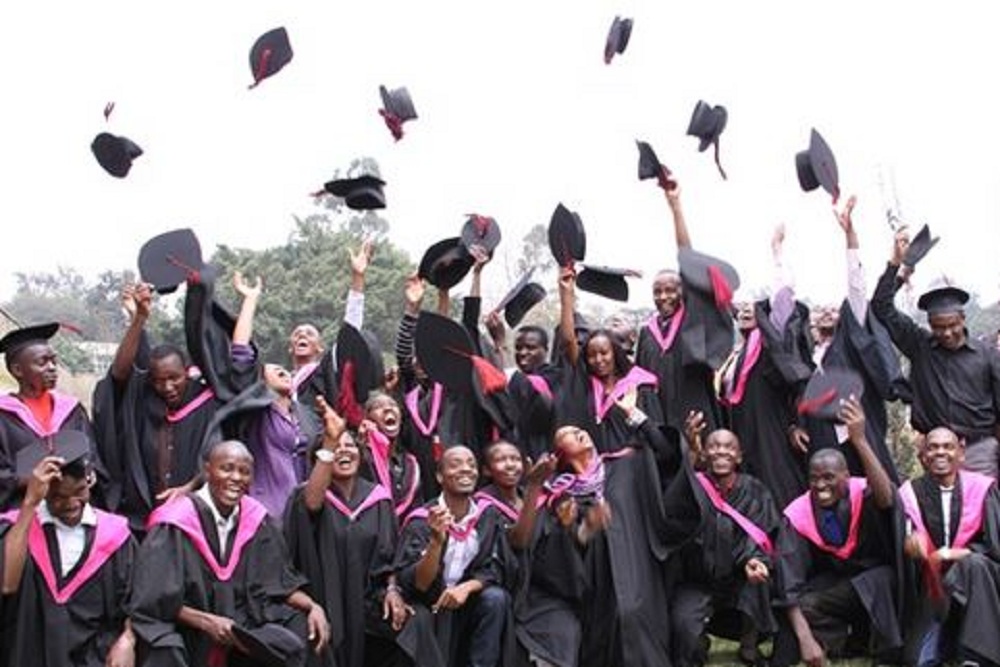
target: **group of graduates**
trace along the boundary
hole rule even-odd
[[[497,240],[494,220],[474,216],[465,247],[438,248],[404,286],[405,309],[395,341],[396,367],[385,373],[377,341],[364,330],[364,282],[373,246],[350,251],[351,286],[336,343],[322,341],[317,326],[301,323],[289,335],[290,369],[261,359],[252,337],[261,281],[232,277],[242,303],[234,316],[215,299],[215,271],[183,256],[184,234],[146,248],[142,282],[122,291],[130,321],[107,376],[95,388],[92,420],[76,400],[56,390],[55,324],[16,329],[0,341],[17,392],[0,397],[0,550],[3,588],[0,665],[337,665],[626,667],[706,664],[712,635],[732,639],[745,664],[825,664],[833,656],[866,655],[886,664],[1000,664],[1000,553],[996,427],[1000,396],[1000,359],[965,330],[963,290],[945,285],[920,297],[927,328],[896,308],[894,298],[917,262],[904,230],[870,300],[861,273],[851,199],[836,214],[848,248],[848,295],[841,308],[810,309],[797,299],[781,252],[782,230],[772,240],[777,280],[767,300],[741,301],[731,265],[692,248],[676,179],[659,178],[672,215],[680,270],[658,272],[653,281],[654,314],[638,328],[622,317],[596,327],[576,312],[576,288],[616,295],[627,274],[597,267],[576,271],[582,226],[573,214],[554,220],[549,239],[559,264],[560,322],[554,333],[528,324],[506,336],[540,295],[525,281],[483,317],[479,281]],[[907,401],[924,475],[902,484],[887,446],[887,401]],[[150,343],[145,329],[155,293],[185,284],[185,348]],[[472,272],[460,322],[452,321],[448,290]],[[423,309],[425,280],[438,288],[437,312]],[[910,361],[904,378],[896,349]]]

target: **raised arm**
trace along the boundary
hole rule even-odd
[[[563,340],[566,358],[571,366],[575,365],[579,357],[579,350],[576,336],[574,314],[576,273],[572,267],[562,267],[560,271],[558,285],[560,301],[560,334]]]
[[[866,322],[868,306],[866,281],[860,257],[858,236],[853,225],[852,213],[857,201],[856,197],[852,195],[846,202],[843,209],[839,211],[834,208],[834,216],[845,235],[847,267],[847,300],[856,321],[863,326]]]
[[[839,416],[848,428],[849,440],[860,458],[875,504],[879,509],[890,509],[894,504],[894,497],[895,491],[891,480],[879,461],[866,437],[865,430],[865,416],[860,403],[856,397],[852,396],[842,404]]]
[[[678,249],[683,248],[691,248],[692,245],[681,202],[681,191],[678,181],[671,179],[661,179],[661,186],[664,190],[666,199],[672,215],[676,246]]]
[[[557,463],[555,456],[548,454],[543,454],[529,469],[525,476],[525,489],[522,509],[517,521],[508,531],[508,537],[512,547],[519,550],[525,549],[530,546],[538,513],[538,499],[545,481],[555,472]]]
[[[908,316],[899,311],[896,307],[894,301],[896,293],[908,274],[908,269],[902,266],[902,260],[910,243],[904,226],[895,233],[892,256],[885,271],[879,279],[871,301],[871,308],[876,317],[885,325],[895,345],[909,358],[917,353],[923,333],[920,327]]]
[[[36,465],[28,482],[25,494],[17,520],[8,531],[3,542],[3,580],[2,591],[5,596],[15,593],[20,585],[27,556],[28,532],[39,505],[46,497],[51,482],[60,477],[60,466],[66,462],[60,457],[49,456],[44,458]]]
[[[325,495],[330,483],[330,476],[332,463],[323,461],[317,458],[307,481],[304,491],[304,501],[309,512],[315,513],[321,509],[325,502]],[[315,409],[323,421],[324,427],[322,448],[331,451],[335,450],[340,438],[343,434],[347,423],[326,402],[322,396],[317,396],[315,400]]]
[[[795,302],[794,280],[791,269],[784,257],[785,226],[780,222],[775,228],[772,235],[771,244],[772,257],[774,272],[772,289],[770,299],[770,311],[769,318],[772,325],[779,333],[783,332],[794,310]]]
[[[366,274],[374,251],[372,240],[365,240],[357,251],[348,248],[351,270],[351,283],[346,300],[344,321],[359,330],[363,329],[365,300],[364,294]]]
[[[143,331],[151,310],[152,293],[148,284],[131,284],[124,287],[122,295],[122,303],[131,316],[128,327],[117,349],[111,368],[112,379],[117,383],[124,383],[130,377],[142,337]]]
[[[253,331],[253,321],[256,309],[262,290],[262,282],[259,275],[253,285],[246,281],[241,272],[235,271],[233,278],[234,288],[238,294],[242,296],[242,301],[232,335],[232,345],[249,346]]]
[[[404,392],[412,388],[416,381],[413,365],[414,349],[414,333],[423,300],[424,286],[420,277],[415,274],[407,277],[404,290],[404,312],[397,331],[395,346],[395,353],[397,365]]]

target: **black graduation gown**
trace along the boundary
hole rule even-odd
[[[677,568],[670,568],[679,584],[694,588],[717,600],[722,599],[724,606],[737,610],[752,620],[757,631],[762,634],[773,632],[776,628],[770,605],[770,585],[748,585],[743,568],[752,557],[765,563],[770,572],[775,572],[777,553],[768,554],[730,517],[715,507],[699,487],[698,494],[705,520],[695,538],[684,546],[676,555]],[[747,474],[738,474],[735,483],[723,500],[768,535],[773,546],[778,544],[783,522],[770,493],[760,481]],[[734,628],[728,627],[719,631],[734,639],[738,637],[740,628],[738,624]]]
[[[905,383],[896,354],[887,331],[873,313],[869,312],[864,327],[857,320],[846,299],[840,310],[839,323],[832,340],[822,359],[823,368],[847,368],[859,374],[865,384],[861,402],[866,420],[866,436],[881,464],[896,485],[900,480],[886,440],[888,421],[886,402],[899,400],[905,392]],[[865,471],[853,446],[838,441],[832,422],[806,417],[800,421],[810,435],[810,453],[826,448],[838,449],[844,454],[852,475],[862,476]]]
[[[942,636],[948,639],[952,649],[960,647],[996,664],[1000,663],[1000,634],[996,630],[996,619],[1000,618],[1000,494],[994,484],[984,499],[981,528],[966,545],[973,553],[944,570],[942,582],[945,593],[950,596],[951,602],[945,610],[935,609],[921,566],[911,561],[907,563],[905,588],[907,595],[905,626],[907,664],[914,664],[919,654],[920,644],[931,622],[937,617],[943,624]],[[930,478],[925,476],[911,482],[919,506],[921,516],[936,549],[944,546],[942,509],[939,486]],[[960,478],[953,492],[950,513],[952,544],[962,515],[963,499]]]
[[[23,487],[19,487],[15,468],[17,453],[27,447],[43,441],[50,435],[38,424],[25,406],[12,395],[3,396],[3,401],[0,405],[0,511],[18,507],[23,499]],[[53,433],[64,431],[79,431],[87,434],[92,444],[91,460],[98,477],[98,484],[93,491],[94,506],[104,506],[110,487],[107,470],[102,460],[101,451],[95,443],[94,430],[84,407],[74,398],[60,392],[54,392],[57,403],[63,409],[53,412]]]
[[[806,489],[806,457],[793,449],[788,440],[788,428],[797,422],[796,400],[812,372],[808,349],[808,310],[798,302],[784,332],[776,332],[769,322],[769,302],[761,301],[756,305],[756,316],[762,340],[762,349],[756,363],[747,376],[745,390],[741,401],[727,407],[729,428],[739,436],[744,454],[743,469],[758,479],[769,489],[777,506],[783,507]],[[741,364],[734,370],[737,375],[741,372]]]
[[[426,390],[421,386],[417,385],[409,391],[416,391],[416,402],[413,407],[427,433],[424,433],[405,398],[401,406],[403,418],[402,428],[398,437],[404,449],[415,457],[421,473],[421,497],[415,501],[418,505],[439,494],[441,490],[436,478],[436,468],[441,449],[444,445],[439,432],[440,421],[444,398],[448,391],[441,387],[442,405],[437,415],[432,410],[434,390]]]
[[[896,507],[880,511],[866,490],[862,504],[857,546],[848,558],[841,558],[817,547],[794,528],[787,519],[777,549],[782,556],[778,562],[778,586],[776,606],[783,608],[797,604],[802,596],[812,592],[821,592],[848,579],[868,614],[876,652],[882,652],[902,647],[896,592],[901,573],[901,546],[897,542],[900,509]],[[798,645],[781,610],[779,618],[779,635],[775,642],[774,664],[786,665],[798,662]]]
[[[200,471],[202,448],[221,402],[200,381],[190,380],[183,399],[183,405],[174,412],[185,416],[168,420],[166,406],[153,390],[148,380],[148,372],[134,368],[124,386],[117,385],[109,374],[99,382],[94,396],[98,430],[105,440],[104,449],[115,449],[114,465],[110,469],[110,477],[121,489],[120,503],[113,510],[127,517],[134,531],[143,532],[148,514],[155,508],[155,496],[166,488],[159,486],[157,462],[157,437],[171,437],[174,444],[171,454],[171,473],[167,486],[174,487],[187,483]]]
[[[707,348],[705,340],[727,340],[731,349],[733,336],[731,318],[717,317],[715,305],[685,283],[685,299],[684,320],[670,347],[664,350],[650,328],[658,325],[655,316],[641,326],[636,349],[636,364],[656,374],[659,380],[658,391],[665,424],[682,432],[686,418],[690,411],[703,412],[709,431],[721,426],[723,416],[713,388],[714,368],[722,362],[716,358],[718,351]]]
[[[157,524],[148,532],[137,553],[131,594],[126,607],[136,634],[149,654],[146,666],[173,665],[206,665],[213,645],[207,636],[174,621],[183,605],[233,619],[238,624],[252,630],[268,623],[284,625],[305,639],[306,627],[304,616],[286,604],[288,596],[306,585],[306,579],[291,567],[283,536],[272,519],[265,517],[238,555],[232,547],[226,560],[219,559],[220,548],[212,514],[202,501],[191,494],[172,502],[193,502],[202,534],[217,560],[226,565],[231,558],[239,558],[231,575],[226,581],[220,578],[197,549],[189,536],[174,525]],[[232,544],[238,529],[233,529],[229,540]],[[247,519],[244,511],[239,518],[240,524]]]
[[[386,464],[389,475],[389,483],[387,487],[390,492],[397,517],[401,520],[413,509],[426,502],[423,489],[424,471],[416,456],[400,448],[390,454]],[[381,483],[373,458],[375,454],[368,448],[363,448],[361,474],[365,480],[374,483]],[[432,474],[436,473],[436,463],[431,462]]]
[[[524,373],[519,370],[513,373],[508,382],[507,392],[514,404],[516,419],[513,442],[526,457],[536,460],[542,455],[552,451],[553,439],[555,428],[555,397],[561,386],[562,369],[552,364],[544,364],[533,374],[541,378],[549,390],[548,396],[539,392]]]
[[[363,509],[355,516],[348,516],[330,501],[315,513],[310,513],[304,504],[304,490],[300,487],[291,499],[286,511],[284,527],[292,564],[308,578],[310,596],[325,608],[331,627],[331,644],[336,667],[362,667],[373,662],[365,653],[366,633],[395,641],[417,665],[444,665],[433,634],[432,618],[422,606],[416,616],[410,618],[398,636],[382,618],[382,603],[395,558],[397,523],[392,502],[384,497]],[[356,511],[378,487],[366,480],[358,479],[352,499],[342,502],[352,513]],[[321,664],[318,659],[312,658],[312,664]]]
[[[47,536],[46,545],[47,569],[53,573],[56,590],[62,592],[72,585],[75,589],[66,601],[58,602],[42,573],[42,569],[29,551],[18,591],[7,599],[15,622],[13,628],[5,631],[5,641],[10,641],[11,665],[36,665],[40,667],[103,667],[109,650],[124,629],[125,616],[123,605],[130,587],[136,543],[130,534],[121,542],[104,540],[95,548],[95,528],[88,528],[86,545],[78,563],[64,578],[61,573],[57,542],[53,533]],[[12,524],[0,519],[0,551],[3,547],[3,535]],[[99,515],[98,522],[110,520]]]
[[[519,645],[527,655],[536,656],[557,667],[577,667],[582,634],[579,613],[586,587],[586,576],[582,554],[573,535],[576,526],[566,529],[560,524],[552,508],[547,505],[539,508],[531,542],[527,549],[517,553],[520,568],[519,587],[514,599],[515,632]],[[503,501],[498,490],[492,485],[487,485],[477,492],[477,497],[488,496],[496,502],[508,528],[517,522],[519,513]]]
[[[478,552],[464,571],[459,583],[475,578],[487,586],[498,586],[511,593],[516,590],[518,578],[516,559],[508,543],[502,515],[493,507],[485,506],[482,511],[476,527],[479,543]],[[430,529],[425,517],[413,515],[403,526],[398,543],[394,567],[406,601],[429,609],[444,591],[443,566],[439,570],[438,575],[427,591],[421,592],[415,586],[416,566],[430,541]],[[435,631],[440,649],[447,665],[456,665],[464,638],[456,635],[453,628],[455,610],[440,610],[434,616]],[[516,656],[516,648],[511,612],[508,617],[502,642],[502,665],[511,667]],[[442,558],[448,542],[441,550]]]

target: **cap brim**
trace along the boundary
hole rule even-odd
[[[917,307],[931,315],[951,313],[962,311],[970,298],[969,293],[962,289],[954,286],[944,286],[927,291],[918,298]]]
[[[461,231],[461,242],[469,251],[474,246],[478,246],[484,249],[487,253],[492,254],[501,242],[502,237],[500,228],[495,219],[485,216],[472,215],[468,218]]]
[[[911,242],[903,258],[903,264],[913,268],[922,260],[939,241],[939,237],[931,237],[929,227],[925,224]]]
[[[548,230],[548,236],[550,251],[559,266],[566,266],[575,261],[581,261],[585,258],[586,250],[586,235],[580,217],[560,203],[553,213]]]
[[[200,245],[196,236],[191,229],[185,228],[164,233],[147,241],[139,251],[138,266],[143,281],[152,284],[158,292],[164,293],[173,289],[186,281],[191,272],[202,271],[203,263]]]
[[[579,289],[602,296],[606,298],[618,301],[628,301],[629,290],[625,275],[625,270],[613,269],[606,267],[586,267],[577,275],[576,284]]]
[[[685,285],[702,292],[711,294],[714,290],[709,269],[713,267],[717,267],[726,281],[731,291],[735,292],[740,286],[740,277],[738,271],[729,263],[719,258],[683,246],[678,252],[678,260],[679,270]]]
[[[506,306],[504,313],[505,320],[510,327],[517,327],[530,310],[545,299],[546,295],[546,291],[544,287],[537,283],[528,283],[519,292]]]
[[[36,441],[30,445],[19,450],[16,455],[16,468],[17,476],[23,479],[31,476],[34,469],[45,457],[56,456],[64,460],[63,466],[88,457],[91,451],[91,444],[87,435],[80,431],[64,430],[52,435],[51,444],[45,440]]]
[[[861,400],[864,390],[864,382],[859,374],[851,370],[844,368],[831,367],[826,369],[821,373],[816,373],[809,379],[798,407],[800,414],[806,414],[815,418],[830,421],[837,421],[841,408],[841,401],[846,400],[853,396],[857,399]]]
[[[472,365],[471,356],[474,352],[474,347],[468,332],[459,323],[436,313],[424,311],[419,316],[414,334],[416,355],[420,364],[430,379],[441,384],[451,391],[466,394],[472,390]]]

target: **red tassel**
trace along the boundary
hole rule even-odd
[[[439,462],[443,454],[444,450],[444,445],[436,435],[432,441],[431,448],[432,457],[435,463]]]
[[[349,359],[345,364],[341,372],[340,386],[338,388],[337,406],[336,410],[353,430],[359,427],[365,416],[362,406],[358,403],[354,387],[356,372],[354,361]]]
[[[249,89],[254,89],[266,76],[268,63],[272,53],[272,50],[268,48],[264,50],[261,56],[257,70],[254,75],[255,80],[254,83],[247,87]]]
[[[485,359],[477,355],[471,355],[474,370],[479,380],[483,393],[488,395],[505,389],[507,384],[507,378],[504,372],[493,365]]]
[[[798,414],[810,414],[816,411],[820,408],[832,402],[837,396],[837,392],[836,388],[831,388],[822,394],[812,399],[800,401],[797,408]]]
[[[382,116],[387,127],[396,141],[399,141],[403,136],[402,122],[398,116],[384,109],[380,109],[378,113]]]
[[[79,336],[83,337],[83,332],[81,328],[73,324],[65,322],[59,322],[60,329],[64,329],[68,331],[76,334]]]
[[[104,109],[103,114],[106,121],[108,121],[110,116],[114,109],[115,103],[112,101],[107,103]]]
[[[719,310],[728,310],[732,307],[733,291],[721,269],[716,265],[709,265],[708,271],[716,305]]]
[[[193,284],[198,284],[200,281],[200,271],[178,259],[173,254],[168,254],[165,258],[167,262],[184,270],[187,272],[187,281]]]

